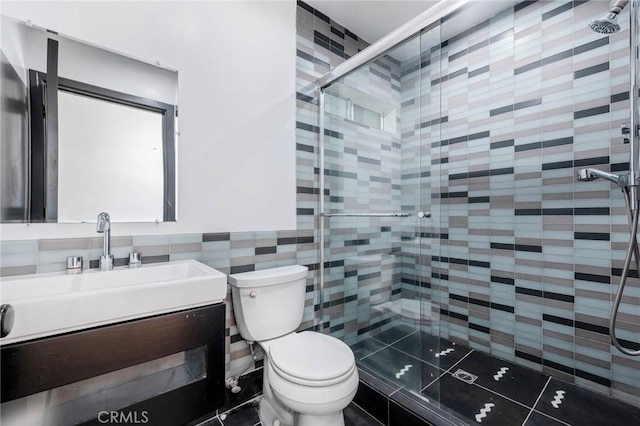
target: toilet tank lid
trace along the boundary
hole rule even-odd
[[[234,274],[228,276],[228,283],[238,288],[267,286],[280,284],[305,278],[309,268],[299,265],[288,266]]]

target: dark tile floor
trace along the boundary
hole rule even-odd
[[[622,402],[554,378],[542,373],[520,366],[418,331],[402,324],[353,345],[359,367],[387,384],[391,396],[401,391],[421,405],[439,408],[471,424],[510,426],[566,425],[591,426],[640,424],[640,408]]]
[[[201,426],[261,426],[258,413],[259,405],[259,398],[256,398],[228,412],[218,415]],[[344,411],[345,426],[382,426],[382,424],[355,404],[351,403]]]

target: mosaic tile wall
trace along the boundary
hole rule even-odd
[[[391,270],[391,292],[405,301],[421,296],[433,315],[422,320],[436,333],[495,355],[632,402],[640,404],[640,361],[623,355],[609,345],[607,324],[628,238],[622,196],[616,188],[603,181],[576,183],[575,169],[591,166],[615,172],[625,171],[628,152],[620,132],[622,122],[628,120],[628,24],[622,23],[623,32],[606,38],[585,28],[588,21],[604,14],[609,3],[594,1],[526,1],[446,41],[434,42],[435,33],[422,39],[424,53],[401,62],[400,156],[382,161],[400,164],[400,207],[402,211],[430,210],[434,216],[428,221],[387,223],[377,228],[361,222],[332,222],[327,263],[332,301],[329,325],[333,334],[347,339],[351,330],[362,336],[370,331],[377,318],[362,317],[366,299],[343,297],[350,288],[350,274],[372,274],[375,269],[348,270],[347,259],[383,249],[394,260],[381,263],[378,274]],[[299,24],[299,84],[304,88],[320,62],[333,64],[341,59],[338,51],[307,28],[324,20],[302,5],[298,10],[307,26]],[[619,334],[628,346],[638,349],[640,316],[638,281],[631,279],[621,310]],[[357,162],[333,166],[329,160],[327,204],[338,209],[344,200],[332,200],[335,191],[348,186],[346,173],[371,175],[367,166]],[[347,159],[348,137],[335,142],[335,133],[349,134],[350,125],[328,121],[329,159]],[[299,129],[307,124],[317,126],[312,98],[299,101],[308,115],[299,115]],[[364,193],[348,193],[356,201],[372,197],[373,204],[381,204],[370,191],[371,183],[359,183]],[[315,145],[310,132],[301,132],[299,141],[309,138],[303,147],[310,152]],[[392,188],[388,204],[395,208],[396,194]],[[359,305],[355,324],[350,304]],[[362,242],[355,250],[343,241]],[[386,279],[377,278],[384,290]],[[391,233],[384,243],[383,232]]]
[[[586,23],[606,12],[609,2],[593,1],[555,2],[527,1],[444,42],[421,57],[422,68],[413,61],[403,62],[402,147],[418,138],[424,147],[421,167],[403,163],[403,175],[406,166],[430,172],[430,176],[403,179],[403,186],[413,180],[414,193],[420,189],[415,183],[429,181],[421,196],[430,198],[434,232],[442,235],[430,243],[431,288],[438,301],[432,307],[442,322],[436,325],[442,335],[499,356],[640,404],[640,360],[623,355],[609,345],[608,321],[628,238],[622,193],[606,181],[576,182],[575,171],[586,166],[619,173],[627,169],[628,151],[621,134],[621,123],[628,120],[629,97],[628,74],[628,14],[621,23],[624,31],[608,37],[591,32]],[[638,349],[640,320],[638,279],[631,279],[623,302],[618,333],[629,347]],[[404,119],[427,105],[441,105],[440,111],[427,107],[418,121]],[[422,99],[404,87],[414,85],[416,79],[422,82]]]

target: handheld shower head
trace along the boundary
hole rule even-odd
[[[606,15],[599,19],[593,20],[588,24],[589,28],[598,33],[605,34],[610,34],[618,32],[621,29],[617,22],[617,18],[619,14],[624,8],[628,3],[629,0],[618,0],[610,11]]]

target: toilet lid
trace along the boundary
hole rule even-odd
[[[286,338],[276,342],[269,349],[270,360],[275,367],[290,376],[311,381],[324,381],[341,377],[351,372],[355,364],[354,356],[350,348],[343,342],[333,337],[319,333],[306,331],[290,335]]]

